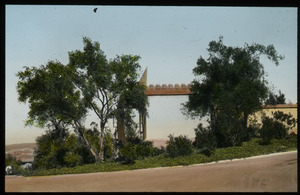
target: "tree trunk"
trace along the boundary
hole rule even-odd
[[[216,125],[216,112],[215,114],[216,110],[212,107],[210,113],[210,120],[211,124],[210,124],[212,132],[216,133],[215,130],[216,132],[216,127],[215,129]]]
[[[146,123],[146,116],[143,114],[141,114],[141,124],[142,128],[141,129],[143,133],[143,135],[142,139],[145,140],[146,140],[147,134],[146,126],[147,128]]]
[[[248,118],[249,114],[248,113],[244,113],[244,117],[242,127],[243,125],[243,129],[246,129],[247,127],[248,122]]]
[[[103,161],[104,159],[104,127],[105,126],[101,125],[99,141],[99,155],[98,153],[99,157],[99,161]]]
[[[89,142],[83,134],[83,137],[85,141],[86,145],[87,145],[89,150],[94,157],[96,162],[98,162],[99,157],[98,156],[96,153],[96,151],[94,151],[94,150],[91,146]]]
[[[76,124],[77,129],[80,137],[84,140],[85,144],[88,148],[90,152],[93,156],[94,157],[96,162],[99,162],[100,160],[100,159],[97,153],[96,152],[96,151],[92,146],[84,134],[84,132],[82,130],[83,128]]]
[[[123,146],[126,145],[126,141],[125,130],[125,126],[123,122],[119,117],[117,120],[117,124],[118,138],[121,142]]]

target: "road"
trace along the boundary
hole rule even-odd
[[[57,176],[37,177],[5,176],[5,191],[8,192],[175,192],[264,192],[297,192],[297,151],[292,152],[280,153],[229,161],[224,161],[213,163],[180,167],[160,168],[102,173],[95,173]]]

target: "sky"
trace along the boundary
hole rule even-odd
[[[44,65],[50,60],[57,60],[64,64],[68,64],[68,52],[83,49],[83,37],[88,37],[93,41],[97,41],[108,59],[114,59],[117,55],[131,54],[140,56],[141,73],[148,66],[147,84],[189,84],[195,77],[192,72],[199,57],[208,58],[207,48],[210,41],[217,40],[222,36],[225,45],[242,47],[246,43],[250,44],[257,43],[264,45],[273,44],[278,53],[285,56],[278,67],[263,56],[261,60],[268,75],[267,79],[276,93],[280,90],[284,93],[288,103],[297,103],[297,8],[277,7],[206,7],[196,6],[192,7],[176,6],[120,6],[32,5],[6,5],[5,10],[5,108],[5,137],[6,144],[34,142],[37,136],[45,132],[42,128],[30,127],[25,127],[24,122],[29,111],[28,104],[18,102],[18,96],[16,88],[18,80],[16,73],[24,70],[24,66],[30,67]],[[181,104],[188,100],[186,96],[149,97],[149,117],[147,121],[148,139],[166,139],[169,134],[179,135],[184,134],[192,138],[199,120],[187,120],[180,110]],[[96,14],[92,9],[98,8]]]

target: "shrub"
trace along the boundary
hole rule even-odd
[[[260,130],[259,126],[255,124],[256,125],[250,124],[247,129],[247,135],[248,133],[247,138],[245,141],[249,141],[253,138],[256,138],[260,136],[258,136],[259,134],[259,130]]]
[[[271,118],[265,115],[262,116],[262,127],[260,130],[260,135],[262,139],[262,144],[266,144],[270,143],[270,140],[275,138],[276,139],[288,138],[288,132],[291,128],[295,127],[296,121],[296,119],[292,118],[292,114],[286,114],[280,111],[275,111],[277,112],[272,112],[273,118]]]
[[[35,168],[52,168],[59,167],[64,165],[64,159],[65,151],[62,146],[64,145],[66,140],[68,136],[68,133],[66,129],[60,130],[62,131],[58,130],[54,129],[55,130],[47,130],[45,134],[41,136],[36,139],[37,147],[36,151],[35,149],[34,164]]]
[[[127,143],[137,145],[142,143],[144,141],[137,136],[128,136],[127,139]]]
[[[7,154],[5,157],[5,166],[7,166],[11,165],[9,166],[14,165],[20,165],[21,163],[21,161],[16,159],[16,157],[14,157],[10,154]]]
[[[291,139],[296,138],[297,140],[297,134],[296,134],[293,132],[289,134],[288,138]]]
[[[249,133],[248,129],[244,126],[243,121],[240,117],[234,114],[223,111],[220,111],[216,117],[216,121],[214,125],[214,134],[216,138],[217,142],[217,147],[220,148],[236,146],[240,146],[243,142],[249,140],[250,138],[248,133]]]
[[[82,158],[79,154],[70,152],[69,152],[64,156],[64,160],[68,166],[72,167],[74,166],[81,165],[82,163]]]
[[[200,154],[204,154],[204,155],[209,157],[210,155],[211,157],[212,151],[210,148],[204,147],[200,149],[199,152]]]
[[[191,154],[193,152],[192,145],[192,141],[187,138],[187,136],[183,136],[181,135],[177,137],[172,136],[174,135],[169,135],[169,139],[167,142],[166,152],[171,156],[169,157],[183,156]]]
[[[21,166],[20,166],[22,162],[19,160],[18,160],[10,154],[9,154],[5,156],[5,166],[10,166],[12,167],[12,171],[11,174],[13,174],[17,175],[21,174],[22,170]]]
[[[137,145],[131,144],[127,144],[127,145],[120,149],[120,154],[123,159],[127,162],[133,163],[137,158],[138,160],[138,156],[136,150]]]
[[[149,141],[144,141],[138,144],[134,144],[130,143],[120,149],[120,153],[124,160],[130,163],[133,163],[135,160],[142,159],[148,156],[154,156],[160,154],[161,152],[160,150],[153,147],[153,143]]]
[[[165,153],[165,149],[162,145],[161,148],[153,147],[154,148],[153,155],[153,156],[157,156],[161,154]]]
[[[193,145],[197,148],[201,149],[202,148],[207,148],[211,149],[216,147],[217,145],[216,138],[214,134],[213,133],[210,128],[204,128],[201,122],[195,130],[194,128],[195,132],[195,136],[196,134],[195,141],[194,140]]]
[[[37,149],[35,150],[34,163],[34,168],[48,168],[46,169],[54,168],[58,168],[66,166],[73,167],[71,166],[81,165],[81,164],[94,162],[94,159],[86,147],[82,144],[77,136],[66,131],[62,132],[57,131],[53,130],[49,130],[45,134],[41,136],[36,139],[37,145]]]
[[[170,158],[164,155],[159,155],[157,156],[135,161],[135,164],[125,164],[117,162],[100,162],[92,164],[85,165],[72,167],[66,167],[59,169],[38,169],[21,173],[27,176],[36,176],[66,174],[78,174],[82,173],[103,172],[138,169],[145,168],[164,167],[169,166],[186,165],[204,163],[229,159],[243,158],[258,155],[266,154],[283,151],[297,150],[297,136],[294,135],[285,139],[273,139],[270,145],[264,146],[259,144],[261,139],[262,138],[255,138],[247,142],[243,142],[242,146],[216,149],[214,151],[210,157],[194,153],[188,156],[181,156],[174,158]]]
[[[113,135],[112,137],[111,132],[109,129],[108,131],[105,135],[104,141],[105,141],[104,151],[105,155],[105,159],[108,158],[112,157],[113,151]]]
[[[274,134],[276,130],[277,133],[284,134],[285,134],[285,130],[283,124],[277,121],[275,121],[271,118],[267,117],[264,117],[262,121],[262,127],[260,131],[260,135],[262,139],[262,143],[267,144],[271,142],[269,141],[275,137]],[[282,136],[284,136],[283,134]]]

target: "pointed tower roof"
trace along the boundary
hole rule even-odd
[[[147,68],[148,68],[147,66],[141,78],[140,79],[139,83],[142,85],[148,86],[147,85]]]

